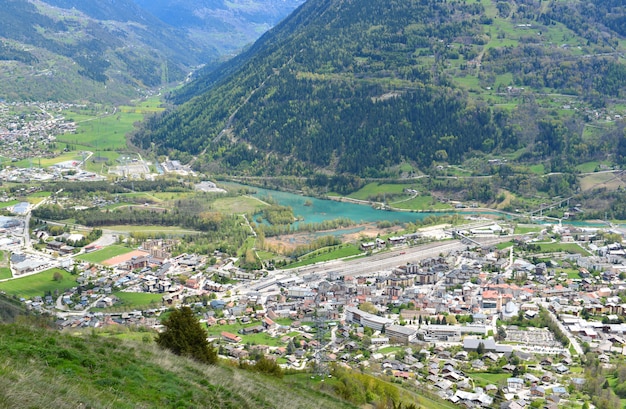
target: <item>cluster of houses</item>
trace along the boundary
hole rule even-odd
[[[223,355],[242,360],[259,351],[283,358],[282,364],[294,368],[303,368],[316,356],[323,345],[330,359],[349,366],[383,372],[408,382],[413,382],[450,401],[470,407],[485,407],[500,403],[507,408],[526,408],[533,400],[542,399],[549,405],[558,405],[580,382],[571,371],[575,356],[557,340],[549,330],[541,328],[518,328],[512,323],[524,318],[531,320],[544,308],[559,317],[567,336],[589,344],[605,361],[626,354],[626,326],[622,318],[626,305],[622,301],[626,288],[622,278],[626,264],[620,243],[583,242],[592,255],[552,253],[538,262],[534,253],[520,253],[511,249],[477,248],[420,260],[388,270],[352,276],[337,274],[279,275],[258,282],[258,273],[243,271],[234,266],[233,260],[218,254],[216,265],[207,266],[205,257],[194,255],[170,256],[175,243],[163,240],[145,242],[140,251],[111,269],[85,264],[79,265],[78,288],[60,296],[67,308],[78,310],[115,305],[115,290],[161,294],[161,302],[151,310],[120,314],[86,313],[83,319],[75,319],[65,326],[88,326],[127,323],[152,323],[153,316],[169,306],[188,302],[189,297],[196,297],[192,305],[203,313],[202,320],[210,326]],[[330,343],[316,339],[314,325],[300,323],[317,321],[320,316],[334,325],[326,328],[333,334]],[[498,382],[478,384],[472,374],[495,369],[506,375]],[[278,346],[251,345],[249,337],[261,333],[280,341]],[[589,236],[572,228],[561,227],[560,237]],[[387,349],[398,345],[408,352],[398,359]],[[220,330],[220,325],[239,325],[240,331]],[[500,332],[504,328],[507,343],[502,343]],[[531,244],[536,237],[518,239]],[[519,360],[532,370],[521,370]],[[56,301],[45,298],[41,305]]]
[[[424,237],[421,233],[410,233],[404,235],[398,236],[394,236],[390,237],[385,240],[377,238],[373,241],[365,242],[361,243],[360,246],[362,250],[367,251],[377,250],[386,247],[387,245],[392,246],[397,246],[409,243],[418,241]]]
[[[18,102],[10,104],[0,102],[0,144],[4,157],[8,157],[15,161],[29,157],[46,157],[51,155],[48,143],[56,141],[56,135],[76,132],[76,124],[60,116],[51,116],[48,112],[57,112],[61,109],[70,109],[71,104],[48,102],[43,103],[35,102]]]

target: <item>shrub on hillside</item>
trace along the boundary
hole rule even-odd
[[[156,341],[158,345],[169,350],[178,355],[187,356],[200,362],[209,364],[213,364],[217,362],[217,353],[207,340],[207,333],[202,327],[190,308],[188,307],[182,307],[171,312],[170,316],[162,323],[167,329],[156,337]]]

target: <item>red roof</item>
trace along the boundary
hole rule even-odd
[[[221,336],[226,339],[237,342],[241,341],[241,338],[238,336],[234,334],[224,331],[225,332],[221,332]]]
[[[497,291],[489,290],[485,290],[484,292],[483,290],[482,297],[484,299],[494,299],[499,297],[499,295]]]

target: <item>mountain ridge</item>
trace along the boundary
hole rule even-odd
[[[185,32],[168,26],[129,0],[120,0],[96,3],[65,0],[36,1],[8,0],[0,11],[0,77],[4,84],[0,97],[9,100],[57,100],[71,102],[90,100],[101,102],[122,102],[145,95],[157,87],[183,80],[194,66],[217,60],[218,56],[215,49],[191,41]]]
[[[244,47],[254,42],[260,34],[273,27],[302,3],[302,0],[237,0],[233,1],[215,0],[133,0],[139,5],[172,26],[185,30],[197,41],[215,46],[221,54],[231,56],[238,53]]]
[[[558,5],[529,0],[465,2],[400,2],[312,0],[306,3],[255,43],[245,54],[189,84],[172,99],[181,106],[151,121],[132,140],[140,147],[158,146],[158,153],[186,159],[205,151],[206,155],[195,162],[199,170],[252,175],[311,175],[316,172],[349,173],[369,177],[392,177],[404,163],[418,172],[446,163],[459,163],[474,155],[502,154],[522,149],[521,160],[534,162],[552,159],[556,170],[574,160],[610,155],[610,151],[592,146],[580,130],[593,118],[557,112],[558,103],[539,100],[552,93],[571,94],[584,111],[601,113],[613,98],[624,98],[626,67],[623,61],[624,35],[603,25],[603,37],[592,34],[602,10],[620,8],[595,1],[596,13],[585,11],[590,5],[574,0]],[[619,132],[611,137],[616,145]],[[519,126],[534,121],[531,127]],[[556,43],[568,39],[571,44]]]

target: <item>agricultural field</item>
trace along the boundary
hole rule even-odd
[[[58,135],[55,148],[56,156],[52,158],[40,158],[24,159],[11,164],[18,167],[28,168],[32,166],[45,168],[62,162],[73,161],[82,161],[86,159],[88,152],[93,152],[83,166],[86,170],[98,173],[106,173],[109,167],[115,165],[122,151],[127,149],[126,135],[134,129],[134,124],[143,120],[146,115],[162,112],[160,97],[154,97],[140,102],[133,106],[123,106],[117,107],[97,105],[74,107],[62,112],[66,120],[76,122],[77,128],[75,133]]]
[[[622,188],[626,187],[626,183],[622,179],[618,177],[613,173],[606,172],[604,173],[596,173],[585,176],[580,180],[581,189],[584,191],[600,188],[606,188],[609,190],[615,190],[622,186]]]
[[[158,98],[153,98],[134,106],[123,106],[118,108],[106,107],[97,107],[87,110],[63,112],[67,119],[76,122],[78,126],[77,133],[72,135],[63,135],[58,137],[57,141],[62,144],[75,145],[74,149],[83,148],[94,152],[126,149],[126,136],[134,127],[134,123],[143,120],[144,116],[148,114],[162,111]]]
[[[38,296],[44,296],[46,293],[63,292],[68,289],[76,286],[75,277],[63,269],[53,268],[37,274],[11,280],[0,283],[0,290],[4,291],[9,294],[28,299]],[[59,273],[58,275],[59,279],[55,281],[55,273]]]
[[[79,161],[83,160],[83,156],[81,152],[74,151],[70,152],[61,152],[56,156],[52,158],[37,158],[25,159],[12,163],[12,166],[24,168],[37,167],[45,168],[54,165],[58,163],[70,161]]]

